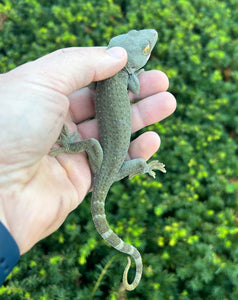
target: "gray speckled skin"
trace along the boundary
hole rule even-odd
[[[127,280],[127,274],[130,267],[130,258],[123,274],[123,284],[126,290],[133,290],[137,286],[141,279],[143,266],[141,256],[137,249],[131,245],[127,244],[116,235],[110,228],[107,222],[104,207],[107,194],[113,182],[117,181],[129,175],[131,179],[134,175],[148,173],[155,178],[153,169],[165,172],[164,165],[157,161],[153,161],[147,164],[145,160],[141,158],[125,161],[130,142],[131,132],[131,118],[130,101],[128,95],[128,89],[138,94],[140,89],[139,81],[137,75],[142,72],[141,68],[145,65],[156,42],[157,38],[157,32],[151,29],[137,31],[133,30],[125,34],[112,38],[107,48],[120,46],[126,49],[128,56],[128,61],[126,65],[119,73],[108,79],[96,83],[96,91],[95,104],[96,116],[98,120],[100,143],[94,139],[77,142],[73,142],[76,136],[70,136],[65,125],[57,144],[63,146],[56,150],[51,151],[50,155],[56,155],[62,152],[77,153],[83,151],[87,151],[91,167],[94,174],[94,179],[91,206],[92,217],[97,230],[104,240],[117,250],[130,255],[134,258],[136,265],[136,273],[133,281],[130,285]]]

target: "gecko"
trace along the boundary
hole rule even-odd
[[[91,202],[91,212],[93,221],[97,231],[107,243],[117,250],[128,255],[128,261],[123,274],[123,285],[126,290],[130,291],[135,289],[139,283],[141,279],[143,268],[142,258],[139,251],[133,246],[124,242],[119,236],[112,231],[107,221],[105,211],[105,201],[109,190],[112,184],[128,176],[130,179],[136,175],[147,173],[155,178],[155,170],[166,172],[164,164],[156,160],[147,163],[144,159],[140,158],[129,160],[125,160],[128,152],[131,136],[131,111],[128,90],[135,94],[139,94],[140,90],[140,86],[138,75],[143,72],[143,68],[150,56],[151,52],[155,45],[158,37],[157,31],[153,29],[143,29],[141,30],[132,30],[127,33],[116,36],[111,39],[107,48],[111,48],[116,46],[123,47],[127,52],[128,59],[124,68],[112,77],[95,83],[95,110],[98,123],[99,133],[99,140],[92,138],[80,141],[74,141],[77,137],[77,133],[70,135],[67,126],[64,125],[57,143],[61,147],[50,152],[51,156],[55,156],[62,152],[75,153],[86,151],[92,172],[94,174],[92,195]],[[133,257],[136,267],[134,279],[132,283],[128,283],[127,275],[131,265],[131,261],[129,256]]]

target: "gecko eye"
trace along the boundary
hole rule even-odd
[[[143,52],[146,54],[150,52],[151,48],[149,44],[144,48]]]

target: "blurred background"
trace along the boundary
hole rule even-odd
[[[113,185],[107,199],[106,209],[109,223],[115,232],[127,242],[136,246],[143,256],[144,271],[141,283],[133,292],[125,292],[121,285],[121,277],[127,261],[126,255],[119,254],[101,239],[94,228],[90,211],[90,195],[75,211],[71,213],[58,231],[38,244],[20,259],[18,264],[0,289],[0,299],[41,299],[96,299],[209,300],[238,300],[238,90],[238,0],[146,0],[103,0],[99,1],[71,0],[0,0],[0,69],[1,73],[60,48],[76,46],[106,46],[112,37],[133,29],[154,28],[159,32],[159,40],[145,69],[160,69],[168,75],[170,82],[169,90],[178,99],[177,111],[167,119],[145,129],[155,131],[161,136],[162,144],[155,157],[166,164],[167,174],[157,174],[156,181],[144,175],[135,177],[130,181],[126,179]],[[133,268],[130,275],[133,280]]]

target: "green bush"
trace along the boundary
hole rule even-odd
[[[68,1],[58,0],[2,0],[0,4],[0,71],[4,72],[61,47],[106,45],[112,36],[126,32],[130,29],[155,28],[159,33],[159,41],[147,66],[148,69],[162,69],[170,78],[170,91],[177,97],[178,107],[173,116],[148,128],[159,133],[163,143],[156,156],[167,165],[167,175],[158,174],[157,181],[142,175],[116,183],[112,187],[107,200],[106,208],[110,225],[124,240],[138,247],[143,256],[144,270],[142,281],[135,291],[126,293],[120,287],[121,278],[126,262],[126,257],[105,244],[96,232],[91,219],[89,197],[71,214],[59,230],[38,244],[29,252],[22,257],[19,263],[0,290],[0,299],[104,299],[217,300],[238,299],[238,165],[237,154],[238,124],[238,0],[194,0],[126,1],[106,0],[98,1],[72,0]]]

